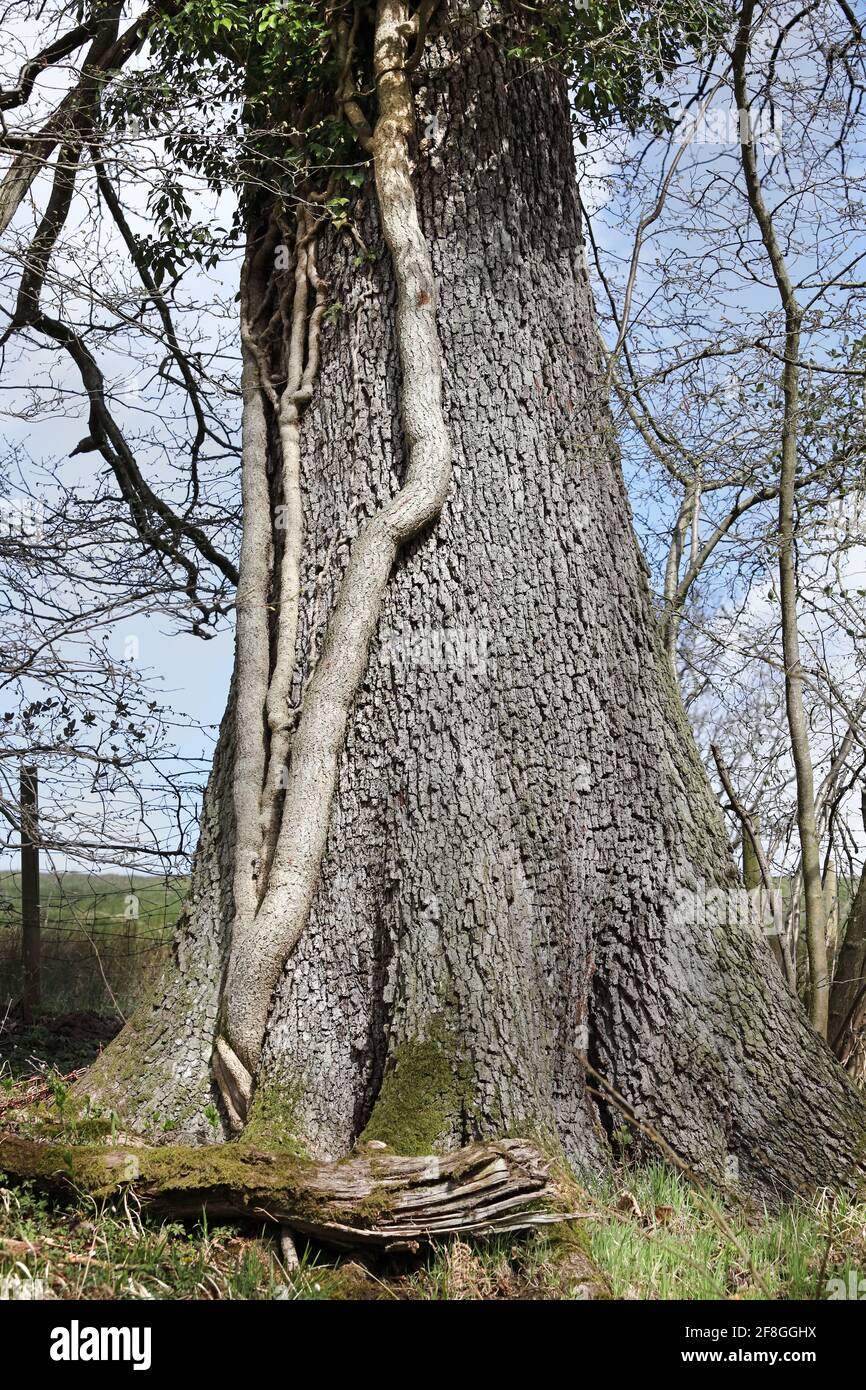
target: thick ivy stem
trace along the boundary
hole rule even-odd
[[[258,1068],[273,989],[283,966],[306,926],[322,863],[338,769],[352,704],[362,681],[388,581],[400,549],[439,515],[451,480],[451,448],[442,406],[442,357],[436,322],[436,296],[430,253],[419,222],[408,145],[414,126],[413,96],[405,67],[407,38],[412,33],[404,0],[380,0],[376,17],[374,60],[379,115],[372,139],[373,164],[384,237],[392,260],[397,290],[396,338],[402,373],[401,410],[407,457],[406,475],[399,491],[363,528],[353,544],[344,578],[326,632],[321,657],[308,683],[293,743],[281,824],[267,889],[253,921],[237,919],[224,988],[222,1054],[231,1054],[251,1079]]]
[[[301,489],[301,418],[310,400],[319,360],[319,336],[327,287],[316,271],[316,227],[303,211],[297,218],[295,258],[295,280],[291,314],[283,332],[287,343],[286,383],[276,409],[282,464],[282,506],[278,524],[282,539],[276,627],[276,657],[266,699],[266,709],[270,740],[267,774],[261,791],[262,895],[266,887],[278,836],[282,789],[289,756],[292,715],[290,700],[294,672],[301,594],[300,577],[303,541],[303,503]],[[315,294],[314,306],[308,320],[309,291]]]
[[[269,681],[269,648],[267,598],[272,556],[269,489],[266,469],[267,427],[260,372],[251,342],[251,329],[242,306],[243,372],[242,376],[243,408],[241,439],[241,485],[244,523],[241,547],[240,575],[236,598],[237,730],[233,791],[237,822],[237,837],[234,882],[235,915],[238,923],[251,920],[257,904],[257,879],[261,848],[259,829],[259,797],[265,770],[264,728],[262,714]]]

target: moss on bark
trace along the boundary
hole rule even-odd
[[[404,1042],[395,1049],[370,1118],[361,1137],[361,1143],[383,1142],[396,1154],[417,1155],[436,1152],[454,1129],[455,1116],[461,1123],[467,1109],[470,1083],[469,1067],[456,1034],[450,1030],[444,1016],[439,1014],[430,1021],[427,1038]]]

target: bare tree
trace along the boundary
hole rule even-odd
[[[707,731],[704,751],[717,738],[744,779],[744,800],[759,816],[781,873],[793,875],[786,948],[795,965],[799,898],[803,891],[810,1017],[818,1031],[826,1035],[831,986],[824,880],[836,846],[850,845],[848,822],[863,746],[862,602],[844,571],[862,528],[864,344],[851,330],[861,317],[863,243],[856,217],[863,181],[850,155],[861,133],[862,35],[837,6],[744,7],[729,43],[678,83],[679,119],[672,129],[651,142],[627,142],[615,156],[627,174],[612,204],[617,218],[631,201],[648,207],[630,257],[603,245],[604,208],[593,239],[604,313],[610,318],[609,370],[620,400],[625,437],[636,461],[634,496],[648,499],[641,527],[656,569],[662,629],[670,661],[680,676],[690,713]],[[660,509],[659,478],[671,501]]]

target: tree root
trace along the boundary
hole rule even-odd
[[[550,1161],[527,1141],[516,1139],[472,1145],[443,1156],[401,1157],[378,1149],[332,1163],[315,1163],[283,1153],[261,1153],[238,1143],[198,1148],[66,1146],[18,1137],[0,1138],[0,1171],[53,1188],[72,1187],[99,1197],[110,1197],[130,1186],[141,1203],[174,1217],[246,1218],[277,1226],[286,1236],[303,1235],[338,1248],[411,1253],[433,1239],[469,1234],[482,1235],[568,1221],[578,1214],[567,1211],[564,1191],[552,1177]]]
[[[242,1131],[247,1117],[252,1091],[252,1078],[243,1064],[223,1038],[218,1037],[215,1042],[212,1063],[213,1074],[228,1117],[231,1130],[235,1135]]]

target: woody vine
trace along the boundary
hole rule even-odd
[[[388,579],[400,549],[439,515],[451,477],[451,452],[441,404],[442,361],[436,325],[436,296],[431,262],[415,204],[410,155],[414,118],[409,72],[417,62],[434,6],[427,2],[412,14],[403,0],[380,0],[373,20],[372,65],[378,114],[372,130],[361,108],[353,73],[362,16],[336,20],[331,37],[338,62],[334,104],[372,160],[384,240],[392,261],[397,292],[396,337],[402,376],[400,407],[408,462],[402,487],[357,535],[319,656],[296,712],[289,705],[298,629],[303,522],[300,476],[302,417],[315,388],[327,287],[316,268],[317,234],[333,196],[334,176],[323,191],[303,186],[291,212],[275,206],[265,227],[250,232],[241,291],[243,366],[242,481],[244,524],[237,606],[237,663],[236,748],[233,787],[238,833],[234,888],[235,912],[212,1067],[232,1130],[242,1130],[253,1092],[272,993],[282,968],[304,929],[321,869],[338,766],[352,703],[362,680]],[[278,431],[281,472],[275,495],[266,473],[268,430]],[[293,266],[282,283],[269,273],[275,248],[293,241]],[[278,575],[278,593],[270,594],[271,571]]]

